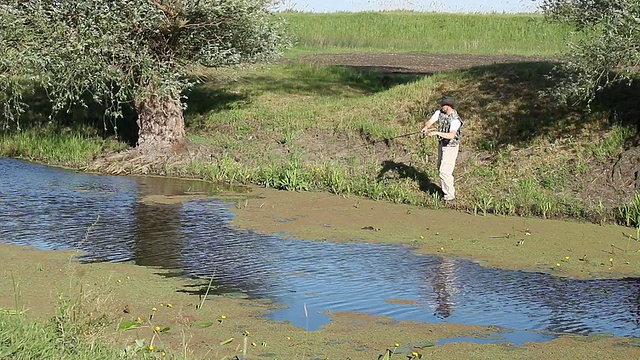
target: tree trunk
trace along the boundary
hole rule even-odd
[[[186,140],[183,111],[182,104],[179,97],[151,95],[142,101],[136,103],[136,108],[138,117],[137,122],[139,128],[138,135],[137,148],[144,152],[165,152],[178,149],[184,147]]]

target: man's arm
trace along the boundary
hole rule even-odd
[[[444,139],[446,139],[451,140],[455,138],[457,134],[457,130],[453,130],[451,131],[446,133],[437,131],[432,131],[427,134],[429,136],[438,136]]]
[[[440,110],[437,110],[432,116],[425,124],[421,131],[424,135],[425,134],[429,133],[429,129],[438,119],[440,114]]]
[[[429,136],[438,136],[444,139],[450,140],[455,139],[457,135],[457,131],[458,131],[462,124],[460,120],[454,120],[451,124],[449,132],[446,132],[432,131],[427,134]]]

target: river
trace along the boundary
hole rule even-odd
[[[139,265],[166,268],[179,275],[199,279],[206,285],[213,278],[214,293],[268,300],[287,306],[268,315],[275,320],[286,320],[312,331],[329,321],[331,312],[361,312],[403,320],[456,323],[504,328],[495,339],[465,339],[471,341],[507,341],[518,344],[530,341],[545,341],[564,334],[585,334],[606,333],[622,337],[640,337],[640,282],[636,279],[577,280],[530,272],[486,268],[467,260],[417,254],[405,247],[382,244],[324,242],[282,238],[276,235],[264,235],[232,227],[232,201],[220,194],[229,194],[229,190],[204,182],[148,177],[103,176],[44,166],[17,160],[0,158],[0,242],[33,246],[41,250],[83,250],[82,261],[132,262]],[[150,201],[155,195],[167,200],[175,199],[191,195],[190,201]],[[194,294],[202,293],[201,289],[183,289]],[[246,196],[241,188],[237,188],[237,197]]]

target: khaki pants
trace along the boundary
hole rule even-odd
[[[441,142],[438,147],[438,162],[439,176],[441,180],[441,187],[444,194],[444,200],[453,200],[455,197],[454,178],[453,174],[459,150],[459,146],[444,146]]]

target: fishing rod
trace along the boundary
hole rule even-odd
[[[384,142],[387,147],[391,147],[391,141],[398,138],[406,137],[418,134],[421,134],[421,131],[417,131],[415,132],[407,133],[396,136],[395,137],[385,138],[375,140],[358,145],[354,148],[358,148],[362,147],[375,145],[375,144],[380,142]]]
[[[388,142],[395,139],[399,138],[406,137],[422,133],[422,131],[416,131],[418,132],[413,132],[404,134],[389,138],[386,138],[375,140],[374,141],[370,143],[372,145],[378,142],[382,141],[386,143],[388,146]]]

